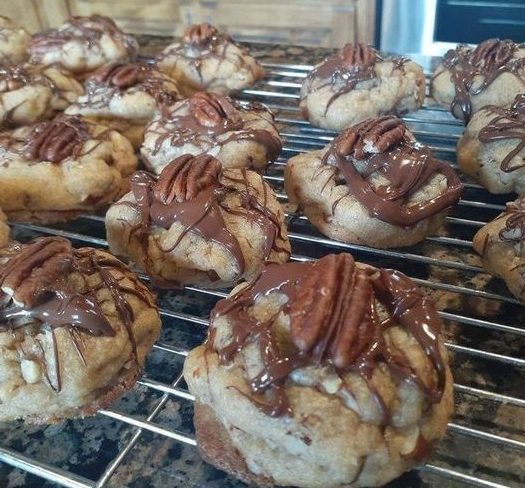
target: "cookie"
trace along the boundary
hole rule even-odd
[[[515,192],[520,194],[525,192],[525,95],[521,94],[516,96],[510,109],[496,106],[488,106],[481,109],[473,115],[457,145],[457,157],[459,165],[463,172],[492,192],[497,194]]]
[[[205,460],[247,482],[258,486],[335,487],[381,486],[423,461],[437,441],[443,437],[453,410],[453,383],[444,342],[441,320],[432,302],[408,277],[394,270],[374,268],[354,261],[350,254],[327,255],[316,262],[265,265],[259,279],[233,290],[229,297],[218,302],[211,315],[207,341],[189,353],[184,366],[184,377],[195,400],[195,420],[197,445]]]
[[[48,237],[35,240],[27,244],[13,243],[0,250],[0,399],[0,422],[21,418],[37,422],[53,422],[69,418],[94,414],[97,409],[104,408],[133,386],[144,365],[146,356],[159,336],[161,321],[151,293],[125,265],[107,252],[90,248],[73,249],[70,242],[65,239]]]
[[[396,57],[384,56],[374,49],[364,44],[348,44],[316,66],[309,72],[302,85],[300,93],[300,107],[303,114],[312,124],[320,127],[339,131],[369,118],[392,113],[400,115],[420,108],[425,98],[425,78],[422,67],[405,57]]]
[[[29,58],[28,50],[28,46],[31,40],[31,36],[27,31],[7,17],[3,16],[0,16],[0,62],[1,66],[14,65],[25,62]]]
[[[127,177],[136,169],[137,160],[130,142],[119,133],[104,126],[91,123],[79,117],[61,114],[51,120],[0,134],[0,206],[11,220],[48,223],[66,221],[84,213],[91,212],[104,207],[122,194],[128,186]]]
[[[142,62],[115,62],[104,65],[87,78],[85,82],[86,94],[80,98],[65,111],[69,114],[79,114],[96,120],[120,131],[138,148],[142,142],[143,138],[145,125],[152,119],[156,111],[162,106],[170,106],[181,98],[177,83],[167,75]]]
[[[68,72],[62,68],[55,66],[45,66],[26,63],[22,65],[14,66],[0,66],[0,127],[5,128],[29,125],[38,121],[51,118],[59,112],[64,110],[84,92],[82,85]]]
[[[514,296],[525,304],[525,196],[523,195],[512,202],[507,203],[505,211],[493,220],[482,227],[475,235],[473,239],[473,247],[482,257],[484,267],[490,274],[503,279]]]
[[[111,252],[119,256],[124,256],[154,279],[159,286],[172,287],[190,284],[213,288],[221,288],[231,286],[244,279],[249,280],[259,275],[263,261],[283,262],[289,259],[290,251],[283,211],[271,189],[259,174],[245,169],[222,169],[220,161],[208,155],[193,156],[185,155],[174,160],[164,168],[159,177],[139,170],[131,179],[131,191],[109,209],[106,216],[106,233]]]
[[[9,235],[10,231],[8,226],[6,217],[2,210],[0,208],[0,248],[4,246],[8,243],[9,239]]]
[[[260,64],[249,54],[248,50],[235,43],[227,34],[219,32],[216,28],[208,24],[192,25],[185,32],[182,40],[173,43],[166,47],[157,59],[157,65],[160,70],[167,73],[179,82],[185,95],[189,96],[198,91],[206,91],[221,94],[227,94],[241,90],[251,85],[256,81],[264,77],[264,71]]]
[[[80,74],[94,70],[109,62],[123,60],[138,53],[138,42],[131,36],[126,34],[119,29],[112,19],[99,15],[93,15],[89,17],[73,16],[59,28],[50,30],[34,35],[29,47],[30,61],[47,65],[57,63],[75,73]]]
[[[481,43],[475,48],[465,45],[459,45],[454,49],[449,50],[445,55],[442,62],[437,68],[431,80],[431,94],[438,103],[449,108],[455,117],[468,123],[473,114],[486,105],[494,105],[502,107],[511,104],[516,95],[525,91],[525,45],[516,43],[510,40],[489,39]]]
[[[263,105],[255,102],[242,104],[227,97],[205,92],[199,92],[188,99],[178,102],[158,113],[146,129],[141,153],[151,171],[158,173],[173,159],[184,154],[209,154],[217,158],[225,168],[233,168],[252,167],[259,170],[266,168],[268,162],[276,160],[282,149],[282,142],[274,121],[274,115]]]
[[[459,200],[463,186],[453,169],[446,163],[435,158],[430,150],[417,142],[402,120],[392,116],[375,117],[345,130],[323,149],[298,155],[290,159],[285,169],[285,188],[291,202],[296,203],[316,228],[329,237],[343,242],[361,244],[382,248],[407,246],[417,243],[436,231],[442,224],[450,207]]]

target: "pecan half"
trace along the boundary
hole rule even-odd
[[[328,359],[338,368],[345,368],[358,358],[374,337],[377,329],[376,318],[373,314],[373,288],[366,271],[357,267],[351,255],[347,254],[325,256],[312,267],[312,271],[305,279],[293,300],[290,309],[290,327],[293,343],[303,353],[311,352],[320,362]]]
[[[303,352],[308,352],[313,348],[323,333],[327,333],[327,326],[335,303],[339,278],[340,255],[329,255],[316,263],[313,270],[306,278],[297,293],[290,307],[290,327],[292,339],[296,347]]]
[[[202,191],[211,187],[219,185],[218,178],[221,171],[221,163],[212,156],[204,154],[199,156],[185,155],[175,159],[164,168],[154,188],[154,196],[157,200],[166,205],[171,204],[174,200],[179,203],[193,199]]]
[[[197,92],[189,101],[189,107],[192,114],[199,124],[205,127],[215,127],[229,121],[236,123],[240,121],[240,116],[237,109],[231,100],[227,97],[205,92]]]
[[[405,140],[406,127],[403,121],[394,116],[384,116],[382,117],[368,119],[358,124],[343,131],[334,141],[335,148],[337,153],[342,156],[347,156],[351,154],[357,159],[365,159],[368,154],[375,154],[385,152]]]
[[[367,67],[376,63],[376,50],[367,45],[362,43],[357,43],[355,44],[346,44],[341,51],[341,57],[345,66],[358,66]]]
[[[43,122],[35,126],[29,135],[25,151],[25,155],[29,160],[49,161],[58,163],[69,157],[79,157],[84,144],[90,137],[88,129],[85,123],[77,116],[61,115],[50,121]]]
[[[145,70],[144,65],[133,63],[124,63],[114,62],[106,65],[97,70],[89,79],[93,80],[98,83],[102,83],[122,89],[135,85],[141,81]]]
[[[48,237],[37,240],[23,248],[5,263],[0,273],[0,289],[9,296],[19,305],[30,308],[38,303],[43,294],[54,289],[54,285],[58,279],[70,270],[73,258],[72,247],[69,241],[61,238]]]
[[[218,30],[213,26],[207,23],[191,25],[185,32],[183,37],[183,41],[188,44],[192,44],[199,45],[205,44],[212,40],[218,34]]]

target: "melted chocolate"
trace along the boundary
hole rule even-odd
[[[499,233],[499,237],[501,241],[519,245],[522,254],[525,250],[525,198],[522,196],[512,202],[507,203],[505,211],[496,217],[495,221],[503,219],[505,220],[504,226]],[[488,243],[489,235],[487,234],[482,250],[482,255],[485,254]]]
[[[472,115],[472,97],[480,94],[496,80],[502,73],[510,73],[518,77],[525,82],[525,78],[522,71],[525,67],[525,57],[514,59],[516,52],[524,46],[509,40],[490,39],[483,42],[473,49],[465,45],[460,45],[455,49],[450,50],[445,54],[443,62],[444,68],[450,71],[450,76],[455,88],[455,95],[451,105],[451,110],[454,115],[468,123]],[[481,77],[481,81],[475,85],[476,77]]]
[[[292,371],[308,366],[328,367],[341,378],[349,394],[354,395],[342,377],[348,372],[355,372],[368,384],[371,393],[384,413],[384,423],[390,417],[383,399],[370,382],[373,373],[380,363],[385,363],[396,379],[411,381],[419,386],[430,402],[439,402],[443,394],[446,380],[446,366],[439,350],[438,336],[441,330],[441,321],[431,302],[408,277],[394,270],[354,267],[350,275],[336,281],[335,298],[329,309],[308,308],[299,298],[311,283],[312,276],[322,274],[328,256],[316,262],[277,264],[266,264],[259,278],[234,295],[220,301],[212,312],[207,347],[215,349],[216,321],[221,315],[228,318],[231,328],[231,342],[217,350],[221,364],[228,364],[249,344],[257,344],[263,364],[262,372],[248,379],[251,391],[249,398],[268,415],[279,416],[292,414],[284,385]],[[398,351],[392,352],[385,341],[384,333],[391,326],[400,326],[412,335],[426,353],[433,365],[436,376],[430,387],[411,367],[408,359]],[[294,347],[293,341],[278,339],[273,324],[280,313],[290,315],[291,308],[299,306],[304,324],[319,319],[308,314],[322,314],[324,318],[320,332],[307,348]],[[289,298],[270,319],[259,322],[250,312],[257,300],[274,292],[280,292]],[[342,323],[348,320],[353,321],[358,328],[364,325],[365,337],[360,333],[357,346],[350,342],[357,340],[347,336]],[[344,367],[337,367],[339,350],[353,348],[354,353]],[[380,320],[377,308],[378,303],[388,312],[389,318]],[[349,254],[344,258],[353,261]]]
[[[167,83],[174,84],[173,80],[162,73],[157,71],[150,65],[143,63],[134,63],[114,62],[103,66],[94,72],[86,81],[87,99],[82,105],[91,107],[100,108],[107,106],[112,98],[123,93],[128,89],[132,87],[145,92],[155,99],[158,106],[166,105],[169,106],[179,100],[180,96],[177,90],[171,90],[167,88]],[[94,101],[95,96],[100,97],[100,86],[106,87],[105,95],[97,102]]]
[[[211,118],[202,114],[200,106],[196,106],[195,101],[202,97],[202,93],[197,93],[191,98],[180,103],[172,110],[166,110],[159,124],[163,126],[167,123],[174,125],[174,130],[158,133],[152,153],[157,154],[167,140],[173,146],[179,146],[189,143],[197,145],[218,145],[217,137],[228,132],[228,137],[219,144],[223,145],[235,141],[251,140],[266,147],[268,161],[276,160],[282,149],[282,141],[270,131],[262,129],[253,129],[246,127],[241,114],[252,112],[263,111],[271,112],[264,105],[255,102],[242,105],[228,97],[211,94],[205,94],[211,101],[205,109],[214,111]],[[148,129],[154,134],[154,130]]]
[[[375,67],[377,62],[393,61],[394,65],[394,69],[403,69],[403,66],[409,59],[401,57],[391,58],[384,58],[374,49],[364,44],[359,43],[357,44],[347,44],[343,48],[333,55],[329,57],[321,64],[309,72],[306,79],[311,84],[318,80],[322,80],[320,84],[311,90],[308,90],[307,94],[315,92],[328,86],[331,87],[334,93],[328,102],[325,111],[325,115],[333,102],[341,96],[355,89],[358,84],[365,81],[376,79]]]
[[[168,229],[176,222],[183,226],[184,230],[170,249],[163,249],[162,252],[170,252],[177,247],[188,232],[196,232],[206,240],[220,244],[230,253],[237,263],[240,275],[244,274],[245,264],[244,257],[238,241],[228,230],[223,219],[223,212],[244,216],[261,228],[265,236],[264,259],[268,259],[272,250],[279,252],[284,251],[276,243],[277,237],[283,238],[279,221],[268,208],[265,193],[264,201],[261,205],[251,193],[245,170],[242,180],[231,180],[244,183],[245,188],[239,190],[225,182],[198,188],[195,196],[189,200],[179,201],[175,198],[169,201],[159,198],[158,186],[165,173],[171,170],[171,166],[176,165],[184,158],[187,166],[200,164],[203,159],[212,160],[211,156],[203,155],[194,157],[187,155],[176,159],[165,167],[159,178],[140,170],[131,177],[131,184],[135,202],[126,201],[118,204],[134,208],[140,216],[141,222],[130,234],[138,233],[138,238],[144,247],[144,256],[148,254],[147,250],[151,226]],[[238,194],[241,199],[241,205],[238,209],[228,207],[224,198],[230,194]],[[224,175],[223,180],[229,180]]]
[[[54,96],[68,103],[70,102],[64,96],[65,90],[58,87],[52,79],[46,74],[46,70],[39,66],[26,64],[27,65],[9,66],[0,66],[0,84],[3,84],[2,92],[7,92],[17,90],[29,85],[34,85],[43,86],[49,88]],[[8,126],[16,126],[15,121],[13,119],[14,112],[18,109],[20,105],[16,105],[4,114],[4,123]],[[54,70],[60,71],[60,67],[53,67]],[[66,77],[70,75],[61,71],[62,74]]]
[[[354,150],[347,154],[341,154],[337,147],[347,139],[355,136],[364,137],[372,125],[398,119],[388,116],[378,118],[367,120],[342,132],[331,144],[323,159],[323,164],[336,166],[343,177],[348,188],[348,192],[345,196],[350,195],[358,200],[368,211],[371,216],[391,224],[403,227],[409,227],[446,209],[459,200],[463,186],[454,170],[448,164],[436,159],[430,150],[406,137],[383,152],[366,153],[364,159],[356,159]],[[409,198],[427,184],[438,172],[447,178],[447,189],[435,198],[419,203],[408,203]],[[367,180],[375,174],[386,179],[387,183],[376,186]],[[334,211],[339,201],[335,201]]]
[[[485,108],[495,115],[490,121],[479,133],[479,140],[486,143],[495,141],[512,139],[517,141],[516,147],[507,154],[500,164],[500,169],[505,172],[512,172],[525,166],[525,161],[511,167],[511,160],[525,149],[525,94],[520,94],[515,99],[513,104],[510,109],[506,109],[494,106],[487,107]]]
[[[93,336],[114,337],[115,331],[101,308],[102,302],[95,293],[104,287],[110,290],[119,317],[126,329],[133,347],[133,360],[138,361],[135,339],[132,330],[134,318],[133,309],[126,298],[126,294],[132,294],[150,306],[155,307],[147,290],[129,271],[124,264],[114,258],[98,254],[95,249],[85,248],[76,250],[72,248],[70,242],[61,238],[50,237],[37,239],[29,244],[13,243],[0,251],[0,259],[3,263],[0,269],[0,332],[11,331],[17,339],[18,329],[34,326],[51,331],[54,351],[57,385],[52,384],[45,359],[43,347],[41,360],[49,386],[56,391],[61,391],[59,355],[54,329],[66,328],[82,361],[86,363],[82,348],[85,333]],[[79,293],[70,278],[73,273],[79,273],[86,289]],[[88,276],[98,273],[101,280],[97,286],[89,285]],[[21,286],[30,286],[33,293],[28,292],[19,297]],[[120,270],[121,277],[115,277],[109,270]],[[131,279],[132,285],[123,285],[120,280]],[[21,350],[22,359],[27,355]],[[52,246],[56,247],[50,252]]]
[[[80,42],[91,48],[98,43],[104,34],[122,41],[130,54],[138,53],[138,45],[136,40],[119,29],[113,20],[108,17],[97,15],[93,15],[89,17],[73,16],[61,28],[53,29],[40,33],[34,35],[29,49],[32,55],[44,55],[49,49],[61,47],[68,42],[73,41]]]
[[[215,72],[219,71],[223,62],[226,60],[226,55],[229,46],[235,46],[237,50],[230,50],[230,56],[234,57],[237,62],[244,67],[248,67],[255,76],[254,68],[249,64],[244,63],[243,57],[249,56],[249,50],[235,43],[229,35],[220,32],[208,24],[202,24],[189,27],[183,37],[182,42],[175,43],[171,45],[159,56],[158,61],[173,57],[184,57],[185,61],[195,70],[199,79],[199,89],[205,89],[216,80],[213,76],[206,83],[202,71],[203,61],[207,59],[215,59],[217,62]],[[174,61],[176,66],[177,60]]]

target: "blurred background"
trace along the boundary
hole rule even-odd
[[[113,17],[124,30],[134,33],[161,35],[179,35],[188,24],[208,21],[227,31],[239,40],[257,42],[338,47],[347,42],[359,41],[373,44],[386,51],[440,55],[455,42],[475,43],[490,37],[508,37],[521,42],[525,36],[525,1],[439,0],[148,0],[0,0],[1,13],[17,20],[31,32],[35,32],[60,25],[69,15],[89,15],[97,13]]]

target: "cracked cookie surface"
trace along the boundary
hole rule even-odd
[[[65,221],[84,213],[88,213],[104,207],[121,195],[128,185],[127,178],[136,168],[137,160],[130,142],[119,133],[102,125],[95,124],[80,117],[61,114],[51,120],[0,134],[0,153],[2,160],[0,167],[0,206],[11,220],[48,223]]]
[[[251,85],[259,79],[264,77],[264,71],[258,61],[249,54],[248,50],[235,43],[227,34],[219,32],[216,28],[208,24],[192,25],[187,29],[182,39],[167,46],[157,60],[157,65],[159,69],[167,73],[180,83],[185,95],[189,96],[198,91],[207,91],[222,94],[227,94],[238,91]]]
[[[231,287],[242,279],[253,279],[259,272],[264,261],[285,262],[290,256],[290,247],[284,221],[284,213],[272,190],[259,174],[245,169],[223,169],[219,161],[208,155],[193,156],[185,155],[176,159],[164,168],[159,177],[143,172],[136,172],[131,179],[132,191],[109,208],[106,217],[106,233],[111,252],[119,256],[124,256],[152,277],[160,286],[175,287],[186,284],[193,284],[213,288]]]
[[[228,97],[204,92],[198,92],[190,98],[179,102],[159,113],[147,127],[141,152],[147,164],[154,172],[159,173],[168,162],[177,157],[186,154],[209,154],[218,159],[224,168],[240,168],[245,167],[263,170],[268,163],[278,158],[282,148],[282,142],[271,111],[261,104],[255,102],[242,104]]]
[[[302,85],[300,93],[300,107],[303,114],[312,124],[327,129],[340,130],[360,122],[370,117],[393,113],[400,115],[420,108],[425,98],[425,77],[421,67],[409,59],[401,57],[385,57],[374,49],[363,44],[347,44],[339,51],[316,66],[309,72]]]
[[[205,460],[247,482],[258,486],[341,487],[381,486],[421,462],[444,434],[453,408],[453,385],[443,338],[441,321],[432,303],[409,278],[394,270],[374,268],[355,262],[349,254],[327,255],[316,262],[265,265],[259,279],[240,285],[212,311],[207,341],[189,353],[184,366],[184,377],[196,399],[195,414],[197,445]]]
[[[437,160],[429,149],[416,142],[412,134],[406,127],[403,121],[393,116],[384,116],[365,121],[345,130],[322,150],[309,152],[295,156],[289,160],[285,169],[285,188],[291,202],[297,204],[312,223],[324,234],[336,240],[382,248],[408,246],[418,242],[441,227],[450,206],[459,200],[462,189],[460,180],[448,163]]]
[[[146,355],[159,335],[161,322],[152,294],[124,264],[105,251],[88,248],[73,249],[70,242],[61,238],[48,237],[37,239],[26,244],[14,243],[0,250],[0,366],[2,373],[0,380],[1,422],[21,418],[36,422],[54,422],[69,418],[95,414],[97,409],[106,407],[133,386],[143,367]]]

